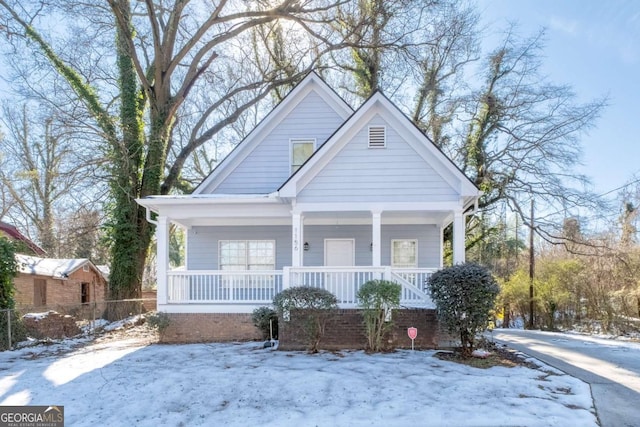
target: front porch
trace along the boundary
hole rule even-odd
[[[340,309],[358,308],[357,292],[369,280],[390,280],[402,286],[401,306],[405,308],[435,308],[425,288],[431,274],[443,266],[443,229],[451,224],[453,229],[452,250],[454,263],[464,262],[465,215],[474,207],[469,201],[398,203],[389,204],[385,210],[374,203],[305,204],[284,200],[274,195],[211,195],[194,198],[182,197],[155,197],[140,201],[148,210],[148,219],[157,226],[157,250],[158,310],[169,313],[209,313],[248,314],[258,307],[271,304],[275,295],[289,287],[308,286],[326,289],[335,295]],[[169,227],[172,222],[185,230],[185,254],[184,267],[172,270],[169,266]],[[150,210],[159,213],[155,220],[151,218]]]
[[[215,270],[171,270],[167,272],[167,283],[166,292],[162,292],[162,288],[158,288],[158,309],[169,312],[250,313],[257,307],[271,304],[273,297],[284,289],[297,286],[308,286],[326,289],[335,295],[340,309],[358,308],[357,294],[360,286],[370,280],[390,280],[402,286],[400,305],[405,308],[435,308],[426,289],[430,275],[437,269],[431,268],[404,268],[355,266],[353,267],[285,267],[281,270],[262,271],[258,270],[235,271]]]

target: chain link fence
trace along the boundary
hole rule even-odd
[[[31,338],[37,340],[49,340],[67,338],[83,334],[90,334],[100,330],[102,326],[112,322],[120,321],[133,316],[140,316],[145,313],[156,309],[156,298],[143,298],[139,299],[112,300],[77,304],[59,304],[43,307],[21,307],[17,309],[0,309],[0,350],[12,349],[19,343]]]

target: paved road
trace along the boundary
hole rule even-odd
[[[497,329],[492,333],[495,340],[506,344],[511,348],[523,352],[590,384],[598,417],[602,427],[633,427],[640,426],[640,344],[610,340],[581,335],[506,329]]]

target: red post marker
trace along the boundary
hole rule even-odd
[[[415,339],[417,336],[417,328],[413,327],[409,327],[407,331],[408,335],[411,340],[415,340]]]
[[[417,336],[417,328],[413,327],[409,327],[407,330],[408,335],[412,342],[412,350],[414,350],[414,341]]]

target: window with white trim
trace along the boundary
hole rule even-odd
[[[315,151],[315,139],[290,139],[291,149],[291,174],[295,173],[307,160]]]
[[[386,130],[385,126],[368,126],[368,148],[386,148]]]
[[[418,247],[416,239],[393,239],[391,245],[392,267],[401,268],[417,268],[418,264],[417,262],[418,258],[417,247]]]
[[[219,243],[219,270],[241,271],[250,270],[275,270],[275,241],[271,240],[221,240]]]

